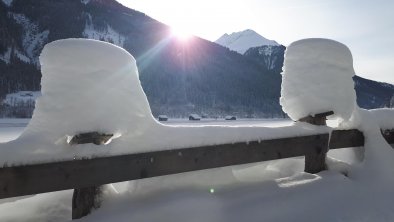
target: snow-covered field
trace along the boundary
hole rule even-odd
[[[132,183],[120,183],[114,185],[119,192],[107,194],[102,207],[86,217],[77,221],[94,222],[103,222],[112,221],[123,222],[130,221],[147,222],[158,221],[167,222],[205,221],[210,222],[269,221],[390,221],[394,218],[393,196],[394,190],[383,185],[370,187],[363,185],[335,171],[322,172],[316,175],[303,173],[303,158],[296,158],[279,161],[271,161],[263,163],[240,166],[234,169],[235,179],[221,174],[223,171],[210,170],[183,174],[169,177],[174,179],[172,184],[161,177],[157,178],[145,179],[144,184],[152,185],[147,187],[145,193],[143,187],[137,187]],[[0,222],[38,222],[45,221],[50,222],[71,221],[71,204],[72,190],[35,195],[26,197],[0,200]],[[233,121],[215,120],[204,120],[200,122],[194,122],[180,119],[170,120],[165,124],[176,125],[197,124],[226,125],[253,125],[274,127],[292,124],[290,120],[239,120]],[[0,141],[5,142],[18,137],[28,123],[29,119],[0,119]],[[221,180],[223,184],[207,183],[212,175],[214,180]]]
[[[2,143],[10,141],[16,139],[22,132],[30,120],[31,119],[0,119],[0,143]]]
[[[220,175],[223,171],[210,170],[194,173],[182,174],[183,179],[178,178],[180,186],[175,183],[165,183],[158,187],[154,185],[146,188],[146,192],[141,192],[137,184],[125,182],[113,185],[118,191],[117,195],[113,193],[107,196],[103,206],[97,213],[102,211],[115,210],[119,217],[109,218],[110,215],[93,217],[87,221],[128,221],[135,216],[135,221],[150,221],[154,220],[167,221],[200,221],[200,217],[209,221],[221,221],[217,216],[224,217],[223,205],[230,200],[231,193],[237,191],[236,186],[241,190],[250,190],[241,182],[233,187],[224,184],[233,183],[232,179],[227,179],[228,175]],[[72,190],[63,191],[16,198],[12,198],[0,200],[0,209],[1,221],[69,221],[71,217],[71,204]],[[207,119],[200,121],[190,121],[186,119],[171,119],[164,124],[176,126],[185,126],[191,124],[197,126],[209,125],[214,126],[262,126],[273,127],[290,125],[292,121],[280,119],[269,120],[265,119],[252,119],[231,121]],[[281,177],[274,163],[269,170],[264,171],[265,165],[250,164],[239,168],[235,172],[240,181],[252,183],[250,189],[256,189],[256,181]],[[30,119],[0,119],[0,142],[4,143],[15,139],[22,133]],[[280,173],[290,175],[297,171],[302,172],[302,159],[287,163],[296,167],[288,172],[284,171]],[[205,181],[212,176],[221,177],[223,184],[217,186],[214,181],[210,187]],[[160,181],[164,177],[145,179],[144,184],[150,184],[156,181]],[[260,171],[260,175],[256,177],[255,171]],[[184,184],[189,184],[191,188],[185,188]],[[22,213],[16,209],[24,209]],[[193,210],[195,216],[190,216]],[[229,214],[231,209],[227,209]],[[81,221],[86,221],[87,217]]]

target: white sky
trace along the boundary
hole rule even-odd
[[[272,39],[284,45],[303,38],[317,37],[330,38],[341,42],[347,45],[353,53],[355,70],[358,75],[374,80],[394,83],[394,27],[394,0],[388,0],[256,0],[224,1],[202,0],[181,1],[177,0],[156,1],[152,0],[117,0],[123,4],[131,8],[142,12],[166,24],[209,40],[214,41],[225,33],[230,33],[247,29],[252,29],[267,38]]]

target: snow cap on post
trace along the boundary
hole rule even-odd
[[[312,39],[305,39],[294,42],[288,46],[285,55],[282,77],[282,83],[280,103],[284,112],[288,114],[291,119],[298,120],[309,115],[313,116],[317,114],[326,112],[333,111],[335,116],[343,120],[348,120],[351,116],[356,106],[356,96],[353,79],[354,74],[352,54],[348,48],[343,44],[333,40],[314,38]]]
[[[42,95],[37,101],[32,120],[26,130],[31,133],[44,133],[53,140],[59,139],[63,136],[87,132],[118,133],[122,134],[133,129],[142,128],[153,120],[148,102],[139,80],[135,59],[125,50],[112,44],[95,40],[81,39],[67,39],[51,42],[45,46],[40,56],[42,78],[41,82],[42,90]]]

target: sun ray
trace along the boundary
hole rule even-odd
[[[171,31],[172,36],[177,38],[182,41],[187,41],[192,35],[186,30],[188,29],[181,28],[177,28],[173,27],[172,26]]]

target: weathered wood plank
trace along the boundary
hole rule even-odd
[[[332,131],[329,144],[329,149],[337,149],[351,147],[357,147],[364,146],[364,136],[362,132],[358,130],[354,129],[350,130],[336,130]]]
[[[305,167],[304,171],[310,173],[317,173],[321,171],[326,170],[327,168],[325,161],[326,159],[326,155],[328,151],[328,141],[327,139],[324,143],[316,144],[315,143],[315,148],[310,152],[305,154]],[[308,116],[300,119],[299,121],[302,122],[306,122],[313,125],[326,125],[326,117],[330,115],[333,115],[335,113],[332,111],[327,111],[329,112],[320,113],[313,116]]]
[[[92,143],[96,145],[102,145],[106,143],[112,136],[113,138],[113,134],[107,134],[96,132],[90,132],[86,133],[83,133],[73,136],[69,143],[71,145],[76,145],[81,144]]]
[[[72,200],[72,219],[78,219],[83,217],[89,214],[94,209],[95,209],[99,208],[101,204],[102,186],[91,186],[93,187],[79,188],[74,190]]]
[[[316,114],[313,116],[310,115],[302,118],[297,121],[303,122],[306,122],[311,124],[314,125],[326,125],[326,117],[334,114],[334,112],[332,111],[328,111],[330,112],[327,112]]]
[[[323,140],[318,142],[314,144],[314,149],[310,150],[309,152],[305,154],[305,169],[304,171],[308,173],[317,173],[327,169],[326,162],[325,162],[327,151],[328,153],[328,139],[323,141]]]
[[[106,157],[84,160],[77,160],[22,166],[0,168],[0,198],[12,197],[54,191],[77,188],[82,188],[117,182],[118,182],[179,173],[198,170],[279,159],[300,156],[313,152],[317,145],[327,143],[329,134],[319,134],[319,135],[269,140],[258,142],[228,144],[202,147],[190,148],[134,154]]]

